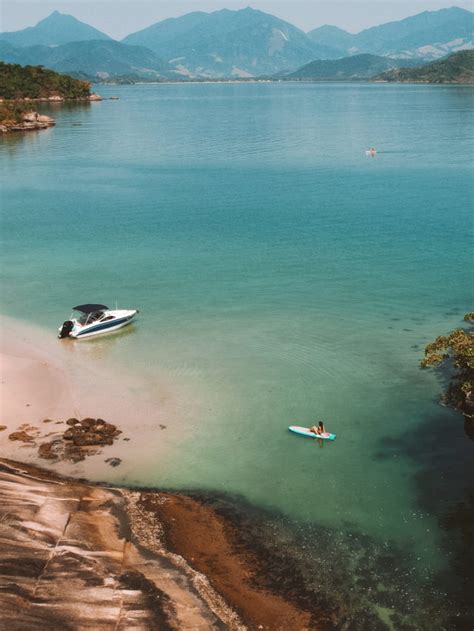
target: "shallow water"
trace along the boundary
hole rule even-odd
[[[53,334],[73,304],[90,301],[141,309],[139,322],[121,335],[73,344],[78,363],[106,363],[130,370],[141,379],[135,391],[169,404],[160,382],[171,380],[184,399],[168,406],[167,429],[150,436],[149,446],[107,475],[111,481],[234,494],[291,524],[291,532],[333,532],[341,558],[350,547],[345,532],[368,538],[379,556],[388,547],[406,556],[418,586],[451,567],[458,540],[447,544],[439,521],[464,497],[472,478],[472,444],[463,432],[462,418],[436,404],[442,385],[434,375],[417,368],[425,344],[437,335],[462,324],[462,314],[473,307],[472,215],[472,87],[325,84],[100,86],[99,93],[120,95],[120,100],[54,109],[58,127],[44,132],[8,138],[0,145],[2,172],[2,310],[9,315],[43,323]],[[308,424],[321,417],[338,437],[335,443],[322,445],[287,433],[290,423]],[[368,145],[380,149],[375,159],[364,155]],[[374,598],[384,620],[387,606]],[[443,426],[450,434],[433,442]],[[384,569],[385,584],[397,577]]]

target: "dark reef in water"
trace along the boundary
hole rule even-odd
[[[400,453],[415,464],[417,472],[414,477],[414,482],[418,506],[421,511],[437,517],[443,535],[441,545],[447,565],[445,570],[436,574],[429,583],[440,592],[440,604],[443,610],[446,629],[470,630],[474,627],[474,445],[466,436],[459,424],[457,412],[446,409],[438,414],[426,418],[423,423],[396,439],[383,440],[379,457],[390,457],[393,452]]]
[[[410,551],[359,532],[349,522],[336,530],[325,526],[291,523],[279,513],[257,509],[239,497],[213,494],[186,493],[209,507],[234,526],[233,532],[242,553],[251,552],[258,565],[259,586],[279,593],[302,609],[314,612],[314,624],[321,628],[321,611],[325,612],[324,624],[331,629],[375,630],[390,629],[378,614],[384,608],[394,628],[406,631],[432,630],[432,619],[441,621],[447,617],[443,594],[428,577],[420,575],[414,565]]]

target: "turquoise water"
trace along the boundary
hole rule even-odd
[[[88,300],[141,308],[141,319],[129,334],[87,343],[107,348],[106,359],[141,375],[144,391],[159,391],[163,374],[189,394],[169,423],[183,438],[160,431],[140,456],[108,474],[114,481],[230,494],[247,506],[267,511],[300,537],[328,536],[343,558],[352,550],[348,537],[369,537],[372,560],[386,552],[406,556],[407,572],[418,588],[431,584],[437,606],[451,612],[464,606],[441,590],[459,574],[452,561],[458,552],[457,531],[447,534],[441,520],[463,501],[472,481],[472,444],[463,432],[462,418],[436,404],[442,384],[435,375],[417,368],[425,344],[437,335],[462,324],[462,315],[473,307],[472,87],[324,84],[196,85],[99,86],[101,95],[120,95],[120,100],[54,109],[58,127],[41,133],[7,138],[0,146],[2,170],[2,310],[7,314],[48,325],[52,329],[68,316],[71,305]],[[321,417],[338,439],[324,446],[287,434],[288,423],[308,424]],[[372,597],[360,584],[356,591],[386,620],[399,605]],[[407,620],[423,629],[422,617],[432,606],[429,593],[412,604]],[[400,585],[395,571],[384,570],[383,585]],[[375,159],[364,155],[368,146],[379,148]],[[156,445],[166,446],[157,462]]]

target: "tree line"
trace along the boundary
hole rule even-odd
[[[0,62],[0,98],[7,100],[49,98],[53,96],[58,96],[64,99],[76,99],[87,98],[90,94],[90,82],[76,79],[69,76],[60,74],[40,66],[25,66]]]

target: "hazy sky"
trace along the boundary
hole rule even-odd
[[[434,10],[455,5],[473,10],[473,2],[463,0],[447,2],[440,0],[371,0],[364,2],[357,0],[285,0],[255,0],[254,2],[234,0],[188,0],[184,1],[158,0],[0,0],[0,31],[10,31],[32,26],[55,10],[73,15],[115,38],[121,38],[128,34],[168,17],[176,17],[195,10],[212,11],[223,8],[238,9],[248,6],[268,12],[288,21],[306,31],[325,24],[333,24],[352,32],[357,32],[367,27],[394,20],[398,20],[425,10]]]

